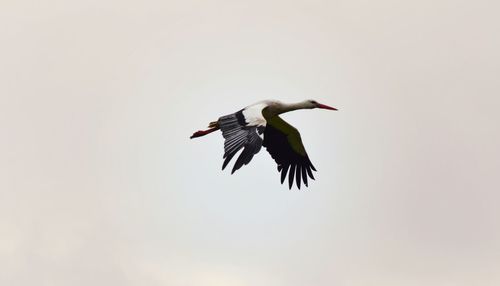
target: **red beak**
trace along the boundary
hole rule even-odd
[[[317,108],[325,109],[330,110],[334,110],[336,111],[337,109],[333,107],[328,106],[323,104],[318,103],[317,106]]]

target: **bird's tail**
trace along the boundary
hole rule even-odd
[[[215,127],[219,128],[218,123],[218,121],[212,121],[214,122],[210,122],[208,127],[210,128],[214,128]]]
[[[208,127],[210,128],[206,130],[201,130],[194,132],[192,136],[189,138],[191,139],[199,137],[204,136],[220,129],[220,128],[217,121],[213,121],[215,122],[210,122]]]

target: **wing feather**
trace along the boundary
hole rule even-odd
[[[289,175],[289,189],[290,187],[290,190],[293,185],[294,178],[295,172],[295,166],[297,165],[291,165]]]
[[[225,139],[224,146],[224,152],[222,170],[224,170],[233,157],[242,149],[243,150],[236,160],[231,173],[232,174],[243,166],[248,164],[252,160],[253,156],[260,151],[263,141],[259,134],[262,130],[258,126],[254,126],[247,123],[243,115],[243,109],[238,112],[218,118],[218,124]]]
[[[314,180],[312,170],[316,171],[316,170],[311,162],[303,145],[300,134],[297,129],[292,126],[278,116],[275,116],[267,119],[267,123],[264,135],[263,145],[267,150],[278,165],[278,171],[281,171],[281,183],[283,184],[288,170],[289,184],[289,188],[292,189],[294,178],[297,186],[300,190],[301,180],[308,187],[307,176]]]
[[[308,179],[306,170],[306,166],[302,166],[302,180],[303,180],[306,187],[308,187]]]

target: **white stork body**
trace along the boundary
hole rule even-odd
[[[248,164],[256,153],[264,146],[278,165],[278,170],[281,174],[281,183],[283,183],[288,173],[289,181],[289,188],[291,189],[295,177],[297,186],[300,190],[301,181],[308,186],[308,177],[314,179],[312,171],[316,171],[305,150],[298,130],[283,120],[277,115],[299,109],[308,109],[319,108],[333,110],[337,109],[309,100],[292,104],[285,104],[278,101],[265,100],[249,106],[235,113],[220,117],[217,121],[209,123],[209,130],[195,132],[190,138],[203,136],[220,129],[225,140],[224,145],[224,157],[223,170],[238,151],[243,150],[236,160],[231,173],[233,173],[244,165]]]
[[[270,105],[270,101],[262,101],[244,108],[242,111],[244,118],[248,125],[253,126],[265,126],[267,122],[262,113],[263,109]]]

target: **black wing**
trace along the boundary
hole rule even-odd
[[[218,124],[222,132],[225,139],[224,146],[224,162],[221,170],[223,170],[239,150],[243,148],[243,150],[236,161],[230,174],[232,174],[244,165],[246,165],[250,162],[254,155],[260,151],[263,141],[260,135],[263,133],[264,126],[248,126],[241,111],[232,114],[218,118]]]
[[[308,176],[314,180],[312,170],[316,171],[306,152],[301,139],[300,134],[297,129],[292,126],[278,116],[272,118],[267,120],[267,124],[264,133],[263,145],[267,150],[278,165],[278,171],[281,172],[281,183],[283,184],[288,171],[289,183],[289,188],[291,189],[295,176],[297,186],[300,190],[301,182],[301,178],[307,188],[308,184]]]

